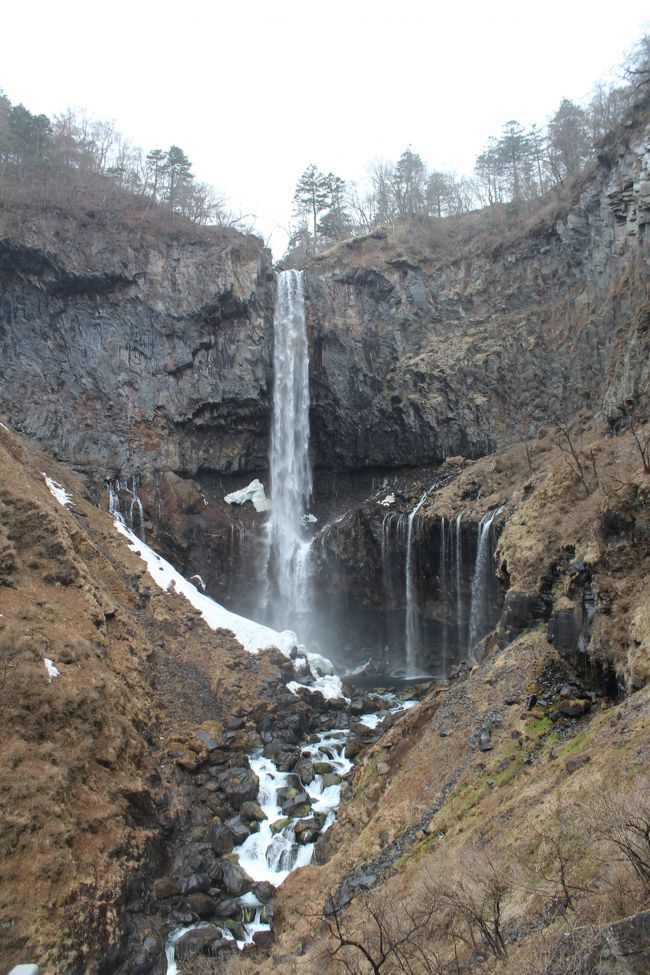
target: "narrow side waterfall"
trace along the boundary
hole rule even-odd
[[[309,458],[309,370],[302,271],[290,270],[279,273],[277,279],[277,296],[274,320],[274,374],[273,415],[270,456],[272,510],[268,526],[266,573],[266,612],[277,627],[298,629],[300,621],[306,615],[308,602],[308,542],[303,524],[312,489],[311,470]]]
[[[139,477],[134,472],[131,476],[108,482],[108,490],[109,496],[108,505],[109,515],[117,517],[120,521],[143,541],[145,541],[144,516],[144,509],[138,494],[139,488]]]
[[[457,640],[458,648],[466,646],[465,632],[466,628],[463,604],[462,579],[462,538],[461,531],[463,511],[461,510],[458,514],[454,522],[453,529],[453,551],[456,600],[456,618]]]
[[[448,586],[447,573],[447,563],[448,559],[447,550],[447,520],[443,514],[440,519],[440,546],[438,576],[440,599],[441,606],[446,606]],[[441,675],[445,680],[447,676],[448,639],[447,624],[446,619],[444,619],[441,631],[440,651],[441,657]]]
[[[491,537],[491,529],[494,520],[502,508],[495,508],[485,514],[479,524],[476,558],[471,588],[471,606],[469,626],[469,646],[470,650],[481,637],[485,635],[487,627],[488,605],[488,579],[491,568],[490,561],[492,552]]]
[[[408,516],[407,529],[405,576],[406,601],[405,620],[406,655],[406,676],[411,677],[416,675],[416,662],[420,639],[418,596],[417,551],[415,551],[417,536],[413,529],[415,517],[432,489],[428,489],[422,495]]]

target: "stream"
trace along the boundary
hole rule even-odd
[[[267,882],[277,888],[293,870],[311,863],[318,838],[334,823],[340,802],[343,781],[353,767],[353,763],[345,757],[345,748],[351,734],[350,729],[335,729],[314,735],[301,747],[301,761],[297,767],[299,771],[281,772],[270,758],[264,757],[259,749],[250,755],[250,766],[259,778],[258,802],[266,817],[245,841],[233,851],[239,865],[254,883]],[[183,936],[196,929],[216,927],[225,942],[235,942],[239,949],[252,942],[256,932],[270,931],[272,911],[251,891],[236,899],[242,910],[242,922],[234,930],[206,921],[174,929],[168,936],[166,947],[167,975],[179,975],[175,946]],[[386,713],[375,712],[362,715],[358,722],[369,729],[377,728],[388,715],[417,705],[416,700],[398,701],[393,693],[380,695],[386,706]]]

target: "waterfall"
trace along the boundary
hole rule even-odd
[[[143,541],[145,541],[144,518],[144,509],[138,494],[139,488],[139,476],[134,473],[129,477],[108,481],[109,507],[109,514],[120,521]],[[121,505],[120,494],[126,495],[123,514],[120,509]]]
[[[439,565],[438,580],[439,578],[439,597],[441,608],[446,607],[447,593],[447,584],[446,519],[443,514],[440,519],[440,542]],[[447,656],[448,648],[447,644],[448,640],[446,615],[441,620],[441,673],[443,678],[447,679]]]
[[[463,612],[462,583],[462,542],[461,531],[463,511],[460,511],[455,519],[453,529],[453,542],[456,598],[456,624],[458,649],[464,648],[465,644],[465,624]]]
[[[270,455],[272,509],[267,529],[267,565],[266,609],[278,627],[296,626],[300,618],[306,614],[308,601],[309,554],[302,519],[306,513],[312,487],[309,457],[309,398],[308,345],[305,324],[305,311],[302,272],[291,270],[278,273],[277,296],[274,320],[274,373],[273,416]]]
[[[431,488],[424,492],[408,516],[407,529],[405,574],[406,604],[405,626],[406,646],[406,676],[416,676],[416,659],[420,641],[420,633],[418,603],[417,578],[414,563],[414,549],[415,545],[413,527],[415,517],[432,489]]]
[[[502,509],[495,508],[485,514],[479,524],[476,558],[471,588],[471,605],[469,635],[469,646],[470,650],[481,637],[485,635],[488,613],[488,583],[490,570],[491,552],[490,540],[492,523]]]

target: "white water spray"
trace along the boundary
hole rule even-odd
[[[489,511],[484,515],[479,524],[476,560],[472,581],[470,622],[469,631],[469,646],[470,650],[484,634],[487,611],[487,598],[488,577],[490,570],[490,556],[491,552],[490,539],[491,524],[502,509],[497,508]]]
[[[274,321],[274,375],[273,418],[270,457],[272,508],[268,526],[266,608],[276,623],[296,628],[308,609],[309,553],[303,523],[310,497],[312,485],[309,453],[309,370],[302,272],[291,270],[278,273],[277,297]]]
[[[420,633],[418,609],[417,579],[415,574],[414,559],[414,539],[413,524],[416,516],[433,487],[423,493],[419,500],[408,516],[407,530],[405,578],[406,602],[405,634],[406,638],[406,677],[416,676],[416,660],[420,639]]]

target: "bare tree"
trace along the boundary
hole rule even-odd
[[[437,895],[432,890],[427,896],[402,900],[397,910],[393,901],[389,903],[382,897],[368,897],[363,906],[360,930],[353,933],[350,925],[344,923],[341,911],[336,908],[329,914],[318,915],[325,921],[335,946],[331,954],[349,975],[363,975],[368,972],[378,975],[384,975],[389,969],[411,975],[417,972],[423,975],[451,975],[452,970],[440,950],[441,932],[435,930],[434,919],[439,907]]]
[[[591,835],[569,810],[557,801],[551,816],[542,829],[531,828],[536,841],[532,859],[520,862],[525,876],[529,876],[533,890],[539,890],[540,881],[553,895],[560,895],[559,905],[563,914],[574,909],[576,897],[580,894],[592,892],[593,888],[584,882],[585,867],[592,845]]]
[[[449,912],[451,932],[463,942],[475,950],[487,949],[496,959],[506,959],[507,948],[503,931],[503,920],[502,916],[504,901],[513,888],[511,864],[479,850],[469,850],[456,863],[453,872],[434,882],[433,889],[437,892],[438,902],[445,906]]]
[[[561,451],[566,464],[580,481],[587,497],[591,495],[592,489],[587,476],[587,465],[590,459],[595,473],[595,463],[592,452],[591,458],[587,458],[574,440],[567,424],[557,419],[555,420],[556,432],[552,441]]]
[[[610,844],[618,854],[621,861],[630,868],[643,887],[646,897],[650,897],[650,786],[636,782],[623,785],[617,783],[598,796],[594,804],[590,826],[592,832]]]

